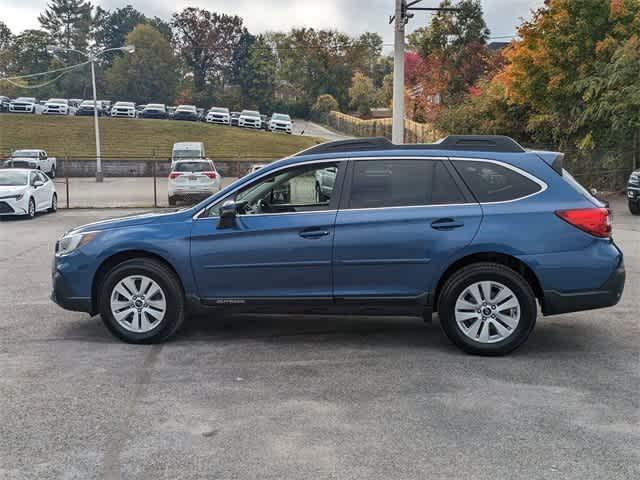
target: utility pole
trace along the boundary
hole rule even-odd
[[[405,110],[404,85],[405,81],[404,74],[404,57],[405,35],[405,28],[408,22],[414,15],[409,11],[435,11],[433,12],[446,11],[453,12],[459,10],[456,8],[438,8],[416,7],[423,0],[413,0],[407,3],[407,0],[395,0],[395,11],[389,23],[394,23],[394,62],[393,85],[393,108],[392,131],[392,141],[395,145],[404,143],[404,128]]]
[[[404,86],[405,82],[404,67],[405,26],[408,19],[405,18],[405,11],[406,5],[405,0],[396,0],[395,8],[394,41],[394,69],[393,80],[392,141],[395,145],[404,143],[404,125],[405,109]]]

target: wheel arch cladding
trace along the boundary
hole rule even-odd
[[[536,297],[542,303],[544,295],[541,285],[537,276],[533,270],[525,263],[521,260],[513,256],[502,253],[494,252],[482,252],[468,255],[461,258],[450,264],[441,276],[435,291],[433,299],[433,303],[434,311],[436,311],[441,291],[448,279],[457,271],[464,267],[477,263],[496,263],[507,267],[520,274],[531,287]]]
[[[182,290],[183,296],[185,292],[184,286],[181,278],[174,266],[165,258],[155,253],[143,250],[126,250],[112,255],[103,261],[98,268],[94,276],[91,291],[92,313],[98,312],[98,289],[109,272],[118,265],[126,261],[134,259],[149,259],[154,260],[168,267],[175,276]]]

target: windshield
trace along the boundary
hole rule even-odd
[[[274,114],[272,117],[273,120],[290,121],[290,119],[289,115],[281,114]]]
[[[224,108],[216,107],[214,107],[210,109],[210,112],[221,113],[228,113],[228,109]]]
[[[161,104],[149,104],[147,105],[146,105],[145,109],[163,109],[164,111],[165,106]]]
[[[134,107],[134,104],[130,102],[116,102],[115,106],[118,107]]]
[[[28,177],[26,172],[6,171],[0,171],[0,186],[18,186],[27,185],[27,181]]]
[[[200,162],[183,162],[177,163],[174,167],[174,172],[207,172],[214,171],[213,165],[209,162],[202,161]]]
[[[186,111],[195,112],[196,110],[195,106],[182,105],[184,106],[178,106],[177,110],[182,111]]]
[[[81,106],[87,106],[92,107],[94,106],[94,102],[89,100],[86,100],[81,103]]]
[[[17,158],[17,157],[24,158],[39,158],[39,153],[38,151],[18,150],[13,153],[12,157]]]
[[[69,102],[65,99],[53,98],[48,100],[48,103],[62,104],[66,104],[65,105]]]
[[[188,150],[175,150],[173,153],[173,157],[174,159],[185,158],[190,158],[192,159],[197,158],[201,158],[202,154],[200,150],[192,149]]]
[[[35,103],[35,98],[31,97],[20,97],[15,100],[17,102],[22,102]]]
[[[259,111],[258,113],[257,111],[243,110],[241,115],[245,116],[254,117],[260,117]]]

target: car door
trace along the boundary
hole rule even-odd
[[[191,262],[201,299],[208,303],[241,303],[277,300],[286,298],[288,302],[313,300],[330,302],[332,293],[331,257],[339,192],[338,188],[319,199],[315,187],[315,176],[318,170],[337,167],[342,173],[345,162],[328,161],[287,167],[268,173],[233,192],[210,207],[194,223],[191,239]],[[219,206],[230,200],[235,200],[238,212],[230,228],[221,228],[218,215]]]
[[[333,283],[336,302],[396,298],[402,300],[422,302],[434,291],[439,274],[456,252],[470,244],[478,229],[482,216],[481,208],[461,182],[447,159],[427,158],[373,158],[369,159],[353,159],[345,185],[335,227]]]

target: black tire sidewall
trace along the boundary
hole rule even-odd
[[[35,201],[33,197],[31,197],[29,201],[27,217],[32,218],[34,218],[37,212],[36,213],[36,208]],[[33,210],[31,208],[32,204],[33,206]]]
[[[640,202],[635,202],[629,201],[628,204],[629,210],[632,215],[640,215]]]
[[[57,210],[57,195],[55,192],[52,197],[52,203],[50,208],[50,212],[54,214]]]
[[[479,355],[495,356],[504,355],[514,350],[524,343],[535,326],[537,314],[537,308],[534,294],[525,279],[516,272],[507,267],[496,264],[477,264],[465,268],[452,276],[444,287],[438,304],[441,326],[448,338],[457,346],[468,353]],[[496,343],[484,344],[474,341],[466,336],[460,329],[455,318],[455,304],[462,291],[470,285],[481,281],[493,281],[498,282],[506,286],[514,292],[520,304],[520,320],[515,332],[506,339]]]
[[[153,260],[147,259],[133,259],[125,262],[117,266],[106,275],[98,291],[99,308],[103,321],[112,334],[118,338],[128,343],[144,344],[157,343],[165,340],[175,332],[182,322],[184,315],[184,303],[182,291],[175,276],[168,268]],[[165,294],[167,309],[164,317],[153,330],[143,333],[132,332],[119,325],[111,313],[110,304],[111,293],[116,284],[125,277],[138,274],[147,276],[157,282]]]

